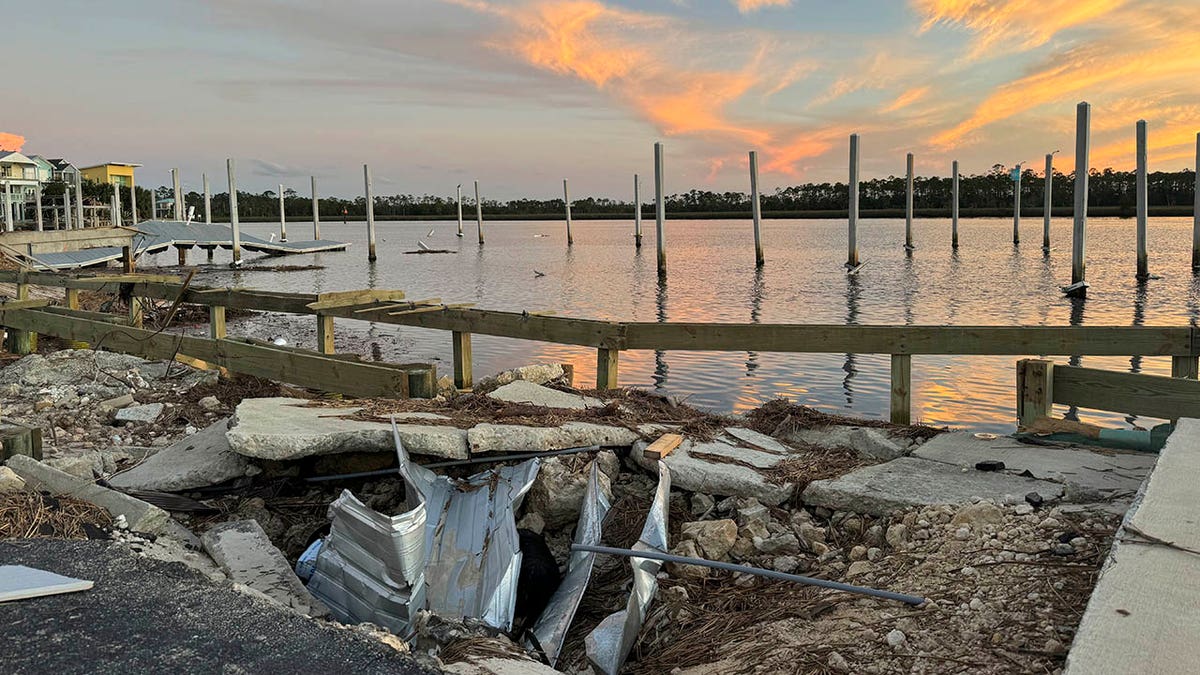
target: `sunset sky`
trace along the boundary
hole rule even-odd
[[[632,172],[651,176],[653,141],[666,143],[669,193],[693,188],[746,191],[746,150],[758,149],[765,189],[807,181],[845,180],[848,133],[860,133],[864,177],[904,173],[904,153],[913,151],[920,174],[946,174],[955,158],[967,174],[1022,161],[1041,167],[1045,153],[1061,148],[1055,167],[1072,171],[1074,105],[1084,99],[1093,105],[1092,167],[1132,168],[1135,121],[1149,120],[1151,170],[1192,168],[1200,119],[1200,7],[1196,0],[657,0],[638,2],[579,0],[131,0],[115,3],[57,0],[23,3],[8,15],[17,30],[7,31],[8,55],[23,54],[9,69],[29,74],[10,80],[0,123],[0,146],[10,147],[25,137],[24,152],[67,157],[81,165],[109,160],[143,162],[139,184],[166,184],[171,166],[181,167],[186,188],[198,189],[201,170],[223,185],[225,157],[238,158],[243,190],[260,191],[284,183],[306,194],[308,174],[317,174],[326,194],[355,195],[361,190],[361,163],[372,164],[378,193],[453,194],[455,185],[479,178],[486,197],[554,197],[568,176],[574,194],[630,198]]]

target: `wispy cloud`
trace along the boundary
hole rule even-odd
[[[889,113],[898,111],[911,105],[926,97],[931,90],[931,86],[920,86],[906,90],[893,100],[881,108],[880,113]]]
[[[1011,53],[1016,50],[1026,50],[1044,45],[1060,31],[1086,24],[1107,15],[1128,2],[1128,0],[913,0],[914,7],[925,20],[921,30],[926,31],[939,24],[963,27],[976,35],[969,56],[976,58]]]
[[[775,7],[783,7],[790,6],[792,0],[731,0],[732,4],[737,8],[740,13],[745,14],[757,11],[764,8]]]

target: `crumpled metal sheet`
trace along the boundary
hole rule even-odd
[[[393,419],[394,438],[400,462],[400,472],[422,497],[426,511],[424,576],[429,609],[445,618],[476,618],[493,627],[509,631],[512,624],[521,559],[514,514],[537,475],[540,465],[539,459],[477,473],[464,480],[453,480],[409,461]]]
[[[605,675],[616,675],[627,657],[640,631],[657,588],[657,574],[662,565],[661,561],[635,557],[630,559],[633,570],[633,588],[626,608],[605,618],[585,639],[587,657],[594,670]],[[632,549],[666,553],[668,549],[668,526],[671,472],[663,461],[658,461],[659,482],[641,536]]]
[[[532,649],[541,649],[553,668],[556,662],[566,635],[590,580],[596,554],[584,551],[574,551],[570,558],[566,575],[531,631],[537,643],[527,640],[526,646]],[[593,459],[579,520],[575,531],[574,544],[599,545],[601,541],[602,525],[611,506],[600,487],[598,462]]]

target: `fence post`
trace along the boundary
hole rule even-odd
[[[911,354],[891,354],[891,385],[890,408],[890,421],[894,424],[906,425],[911,424]]]
[[[1171,376],[1177,378],[1196,379],[1200,379],[1200,357],[1188,355],[1189,356],[1172,356],[1172,365]]]
[[[67,308],[73,310],[80,310],[79,289],[75,288],[65,288],[65,297],[64,302]]]
[[[1053,373],[1054,363],[1048,360],[1034,359],[1024,359],[1017,362],[1017,414],[1019,427],[1028,427],[1038,419],[1052,415],[1053,399]]]
[[[13,354],[24,355],[31,354],[36,348],[36,334],[23,330],[7,328],[5,346],[8,351]],[[22,283],[16,283],[16,300],[25,300],[29,298],[29,285]]]
[[[597,376],[596,389],[614,389],[618,388],[618,376],[619,350],[613,349],[599,348],[597,351]]]
[[[461,389],[468,389],[473,387],[471,334],[466,332],[452,331],[453,353],[453,374],[455,387]]]
[[[210,338],[215,339],[224,339],[226,336],[226,309],[224,306],[212,305],[209,308],[209,328]]]
[[[334,317],[330,315],[317,314],[317,335],[318,351],[324,354],[331,354],[335,353],[334,342]]]

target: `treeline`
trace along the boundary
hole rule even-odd
[[[819,212],[846,211],[849,191],[846,182],[805,184],[780,188],[761,197],[763,212]],[[987,173],[960,177],[960,209],[982,213],[1012,212],[1013,184],[1009,170],[997,164]],[[674,214],[745,214],[750,208],[748,192],[694,190],[666,197],[667,212]],[[458,210],[454,196],[421,195],[376,196],[375,215],[382,219],[442,217],[454,218]],[[1090,171],[1089,206],[1115,209],[1119,213],[1132,213],[1135,203],[1135,173],[1110,169]],[[1188,207],[1194,202],[1195,172],[1153,172],[1147,177],[1150,207]],[[891,211],[904,209],[906,192],[904,176],[890,176],[860,182],[860,208],[864,210]],[[523,198],[504,201],[483,199],[483,210],[487,215],[512,217],[560,214],[565,210],[563,199],[540,200]],[[925,211],[950,208],[951,177],[915,177],[914,182],[914,208]],[[269,190],[259,194],[238,191],[239,216],[247,221],[278,219],[278,194]],[[322,220],[361,219],[366,213],[365,198],[322,197],[319,206]],[[571,200],[573,215],[619,216],[633,212],[632,202],[602,198],[589,197]],[[1044,178],[1030,170],[1022,172],[1022,206],[1040,208],[1043,203]],[[1053,172],[1052,202],[1054,207],[1071,207],[1074,200],[1074,175]],[[288,219],[311,219],[311,199],[288,188],[283,195]],[[84,195],[91,203],[109,203],[111,187],[84,181]],[[218,193],[211,196],[213,220],[229,220],[228,193]],[[150,190],[138,188],[137,204],[140,218],[150,217]],[[184,204],[195,208],[196,218],[203,218],[203,194],[188,191]],[[168,186],[155,189],[163,212],[174,194]],[[474,218],[474,200],[464,195],[464,219]],[[47,185],[46,195],[61,194],[61,186]],[[653,215],[653,201],[641,205],[645,216]]]

